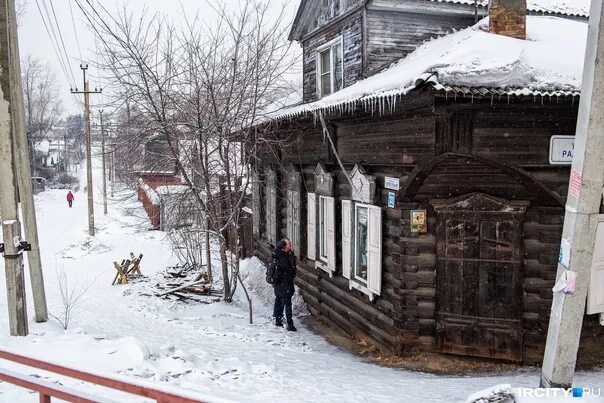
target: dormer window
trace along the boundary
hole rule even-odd
[[[342,37],[338,37],[317,49],[317,75],[318,81],[317,85],[319,97],[327,96],[343,88],[343,54]]]

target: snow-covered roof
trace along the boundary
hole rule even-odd
[[[405,95],[419,85],[428,82],[440,90],[453,91],[457,88],[461,91],[475,91],[496,94],[519,94],[578,95],[580,91],[588,27],[587,23],[549,16],[528,16],[527,21],[527,40],[520,40],[488,32],[488,17],[472,27],[447,35],[424,44],[383,72],[356,83],[317,101],[281,110],[272,115],[271,119],[297,116],[320,110],[353,110],[357,105],[376,106],[380,108],[393,107],[397,96]]]
[[[157,186],[155,190],[157,194],[161,196],[166,195],[174,195],[183,194],[187,193],[190,189],[190,187],[186,185],[160,185],[162,186]]]
[[[160,205],[160,198],[158,194],[148,185],[140,178],[138,180],[138,185],[145,193],[148,198],[152,204],[156,206]]]
[[[303,99],[302,88],[288,94],[281,98],[269,104],[263,109],[262,114],[267,115],[278,113],[280,111],[290,107],[298,105],[302,103]]]
[[[527,0],[527,10],[532,12],[541,13],[545,13],[575,16],[588,17],[589,15],[591,0]],[[473,5],[475,4],[475,0],[428,0],[428,1],[440,3],[447,3]],[[479,6],[488,7],[488,0],[478,0]]]

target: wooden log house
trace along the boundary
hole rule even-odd
[[[400,355],[421,350],[537,364],[542,360],[555,280],[570,166],[550,161],[551,137],[575,135],[583,60],[576,60],[574,74],[556,70],[556,63],[549,63],[540,70],[530,69],[549,60],[574,58],[581,53],[555,54],[585,41],[587,9],[580,7],[549,13],[534,1],[498,0],[491,9],[491,20],[453,34],[450,30],[473,26],[476,10],[469,5],[446,1],[336,0],[302,1],[289,38],[301,42],[304,54],[303,104],[277,112],[265,126],[278,137],[295,139],[282,149],[265,153],[257,167],[252,200],[255,252],[266,261],[279,237],[289,236],[299,257],[297,283],[310,312],[352,336],[370,340],[381,349]],[[604,330],[597,322],[597,315],[586,315],[579,353],[579,364],[599,364],[604,358]],[[540,54],[557,50],[536,61],[524,56],[534,50]],[[428,37],[439,37],[415,51]],[[551,71],[555,79],[543,78],[543,71]],[[402,58],[394,67],[383,68]]]

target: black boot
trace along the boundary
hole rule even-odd
[[[276,319],[275,317],[275,326],[279,327],[283,327],[283,319],[281,317],[277,317]]]
[[[289,331],[297,331],[296,327],[294,326],[293,321],[288,321],[287,324],[286,330]]]

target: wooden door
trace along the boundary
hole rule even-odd
[[[499,212],[466,211],[449,211],[439,214],[438,228],[437,291],[438,295],[437,318],[438,342],[441,352],[475,356],[522,361],[522,222],[518,214],[503,214]]]

